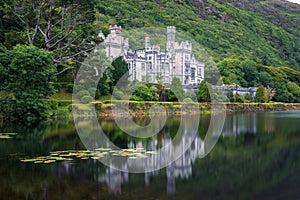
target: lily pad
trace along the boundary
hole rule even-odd
[[[1,135],[0,133],[0,139],[9,139],[14,138],[8,135]]]
[[[46,164],[53,163],[57,161],[55,160],[47,160],[43,162]]]

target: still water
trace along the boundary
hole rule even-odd
[[[201,144],[211,119],[210,115],[202,115],[199,125],[198,133],[192,137],[184,134],[180,137],[185,140],[192,140],[191,145],[180,158],[165,168],[157,171],[144,173],[133,173],[123,172],[107,167],[97,160],[80,158],[45,164],[23,163],[20,159],[49,155],[50,152],[66,150],[84,150],[85,147],[77,133],[73,122],[68,120],[56,120],[30,128],[17,126],[1,126],[0,133],[18,133],[7,139],[0,139],[0,199],[156,199],[300,199],[300,111],[289,111],[287,112],[249,113],[227,115],[222,134],[212,151],[205,157],[200,159],[201,151]],[[166,124],[158,134],[146,139],[136,139],[123,133],[116,125],[113,120],[103,119],[99,122],[107,137],[121,148],[143,148],[147,150],[159,149],[174,138],[181,122],[180,117],[173,116],[168,118]],[[136,123],[142,125],[149,123],[149,118],[135,118]],[[129,161],[124,165],[130,165]]]

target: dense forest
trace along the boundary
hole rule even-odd
[[[125,31],[143,27],[159,27],[164,28],[169,25],[176,26],[178,31],[188,35],[204,47],[207,52],[211,55],[221,73],[223,82],[230,85],[239,85],[243,87],[262,86],[274,92],[272,101],[289,102],[300,102],[300,5],[281,0],[245,0],[241,1],[233,0],[171,0],[133,0],[129,1],[117,0],[91,0],[83,1],[79,0],[55,1],[43,0],[39,1],[31,0],[24,1],[8,0],[0,0],[0,95],[1,101],[0,112],[13,112],[10,107],[5,105],[14,105],[19,109],[25,105],[32,96],[39,96],[41,100],[27,105],[29,111],[35,105],[39,118],[43,118],[42,110],[46,110],[48,106],[44,106],[44,97],[50,96],[62,88],[72,92],[72,84],[77,70],[83,60],[103,39],[96,36],[101,31],[107,35],[109,31],[109,25],[121,25]],[[101,80],[96,91],[97,96],[108,95],[112,90],[113,84],[123,71],[124,67],[121,61],[117,61]],[[30,113],[28,118],[37,117],[36,113]],[[24,111],[20,115],[30,112]]]

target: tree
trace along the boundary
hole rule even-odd
[[[234,102],[235,101],[232,90],[228,90],[227,93],[227,97],[230,102]]]
[[[208,83],[206,81],[202,81],[199,86],[198,91],[198,93],[197,98],[199,102],[210,102],[211,100],[209,91],[208,87]]]
[[[251,97],[249,93],[246,93],[245,98],[245,100],[249,102],[250,100],[251,102]]]
[[[287,88],[289,92],[293,95],[293,102],[300,102],[300,88],[296,83],[292,82],[288,82],[287,84]]]
[[[1,105],[0,112],[5,107],[10,109],[11,112],[5,114],[12,120],[36,122],[46,118],[49,107],[45,97],[51,95],[55,92],[54,88],[50,83],[55,80],[56,67],[53,63],[52,53],[46,51],[33,46],[18,45],[11,50],[0,55],[0,64],[1,90],[7,94],[4,99],[1,99]]]
[[[117,83],[121,78],[124,75],[129,71],[127,63],[124,61],[122,57],[119,57],[112,62],[112,67],[111,72],[114,85],[118,84]],[[123,86],[127,86],[128,82],[128,75],[121,80],[123,82],[119,83]]]
[[[268,101],[267,100],[265,89],[263,86],[259,86],[256,92],[255,99],[256,102],[264,103]]]
[[[234,95],[235,102],[242,103],[244,103],[244,100],[242,96],[237,93]]]
[[[95,14],[92,0],[83,1],[79,0],[72,0],[61,1],[55,0],[51,1],[47,0],[42,0],[38,1],[34,0],[28,0],[26,1],[15,1],[10,5],[10,12],[8,15],[12,21],[20,27],[23,35],[27,35],[20,42],[27,42],[27,44],[31,44],[49,51],[53,51],[53,60],[56,64],[69,67],[70,62],[81,62],[81,59],[86,56],[86,54],[93,50],[97,42],[101,41],[101,39],[95,36],[95,30],[92,24],[95,19]],[[61,73],[65,71],[66,71],[66,67]]]
[[[175,94],[176,98],[180,101],[182,101],[184,97],[184,92],[180,79],[176,77],[173,77],[172,82],[170,87],[171,91]]]
[[[271,86],[269,87],[274,87],[274,77],[272,77],[272,75],[270,73],[263,71],[261,72],[260,72],[259,76],[259,80],[260,84],[261,84],[265,87]]]
[[[247,59],[241,63],[242,70],[243,68],[244,75],[243,77],[244,79],[247,83],[247,87],[252,87],[257,85],[258,83],[259,76],[257,68],[257,64],[254,61]]]
[[[141,101],[158,101],[159,99],[159,97],[157,93],[154,92],[157,92],[157,88],[153,86],[150,88],[143,84],[138,84],[140,85],[137,85],[136,89],[133,93],[133,94],[130,98],[130,100]]]
[[[281,81],[277,81],[275,84],[276,93],[275,94],[273,98],[274,101],[283,102],[292,102],[293,100],[293,95],[289,92],[287,88],[287,84],[286,81],[282,80]]]
[[[274,88],[270,88],[272,87],[266,86],[268,87],[264,89],[266,89],[265,92],[266,90],[267,102],[269,102],[276,93],[276,89]]]

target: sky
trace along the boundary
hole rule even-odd
[[[288,0],[288,1],[300,4],[300,0]]]

